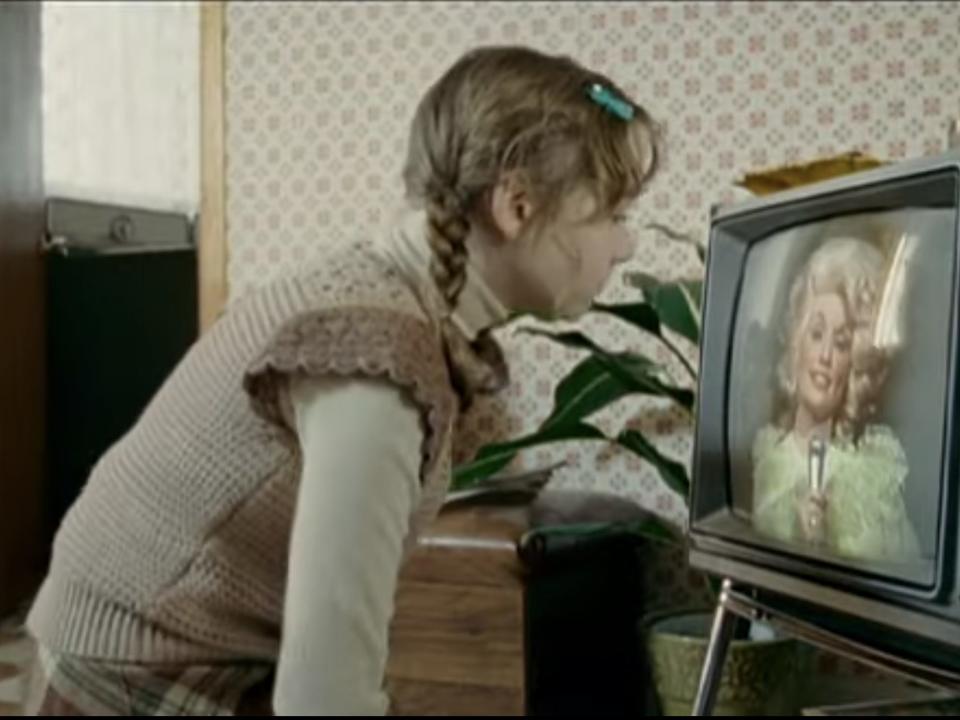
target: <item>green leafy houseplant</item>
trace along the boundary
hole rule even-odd
[[[547,444],[570,441],[590,441],[612,443],[636,455],[655,468],[666,485],[687,501],[691,481],[684,464],[663,454],[641,431],[627,428],[610,437],[589,421],[591,417],[619,400],[633,396],[665,398],[679,407],[692,425],[695,402],[696,371],[678,345],[682,340],[697,346],[700,333],[700,300],[703,282],[700,278],[665,282],[645,273],[636,272],[626,275],[626,282],[640,293],[640,300],[614,304],[594,304],[592,312],[612,316],[653,337],[677,359],[686,376],[679,384],[662,365],[640,351],[609,351],[582,332],[554,332],[529,328],[522,331],[544,337],[563,346],[586,351],[586,355],[559,381],[554,393],[553,410],[535,431],[518,438],[485,446],[468,462],[454,470],[453,490],[464,490],[493,476],[508,466],[520,451]],[[648,519],[638,523],[567,528],[572,533],[607,532],[616,529],[656,540],[677,540],[677,530],[656,519]],[[704,249],[693,240],[662,225],[647,225],[673,240],[693,245],[702,264]]]

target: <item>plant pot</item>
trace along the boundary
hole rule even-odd
[[[801,682],[806,675],[807,656],[795,639],[774,636],[769,639],[744,639],[731,642],[725,659],[720,686],[713,710],[713,715],[794,715],[799,713]],[[664,715],[690,715],[701,675],[713,614],[709,612],[688,612],[662,615],[646,621],[646,649],[655,690]]]

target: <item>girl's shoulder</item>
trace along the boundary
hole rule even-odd
[[[407,278],[379,252],[373,242],[362,239],[337,243],[326,250],[312,263],[296,276],[296,281],[306,290],[314,294],[315,302],[354,306],[379,307],[420,317],[425,314],[418,294]]]
[[[286,321],[297,315],[342,312],[353,314],[362,309],[368,314],[377,313],[434,324],[420,294],[407,278],[378,252],[375,243],[365,239],[345,240],[331,241],[300,267],[289,268],[249,288],[229,303],[227,313],[236,315],[268,311],[271,316],[278,315],[280,320]]]

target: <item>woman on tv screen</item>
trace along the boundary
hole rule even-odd
[[[761,533],[787,542],[813,545],[835,555],[866,560],[907,561],[919,556],[919,543],[906,511],[903,490],[908,471],[905,452],[892,430],[875,419],[877,401],[884,383],[891,349],[875,342],[876,320],[886,285],[888,260],[872,243],[856,238],[838,237],[827,240],[811,255],[790,288],[785,321],[783,349],[776,374],[779,408],[774,421],[758,431],[753,446],[754,482],[752,524]]]

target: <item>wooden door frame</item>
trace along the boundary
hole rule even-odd
[[[200,144],[200,210],[198,240],[198,270],[199,324],[201,333],[209,328],[226,305],[228,294],[228,250],[226,234],[225,121],[225,18],[226,0],[208,0],[200,4],[200,107],[201,121]]]

